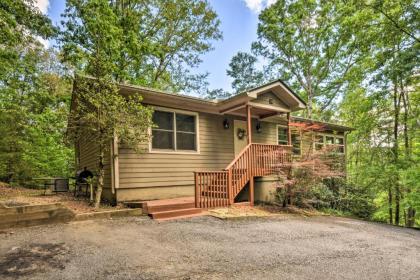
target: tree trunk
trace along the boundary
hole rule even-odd
[[[310,120],[312,116],[313,99],[313,94],[311,90],[311,89],[308,90],[307,107],[307,116]]]
[[[399,124],[401,96],[398,92],[398,88],[397,81],[393,80],[394,88],[393,92],[394,114],[394,121],[393,134],[394,138],[393,149],[393,161],[395,165],[398,164],[399,157],[398,138],[398,132]],[[395,178],[394,182],[395,186],[395,224],[399,225],[400,211],[400,199],[399,178],[398,174],[394,174]],[[392,224],[392,219],[390,214],[390,220]],[[392,197],[390,198],[392,202]],[[389,194],[390,196],[390,191]]]
[[[400,223],[400,189],[397,181],[397,184],[395,188],[395,225],[399,225]]]
[[[415,221],[416,210],[411,207],[407,210],[407,215],[406,226],[409,227],[414,227]]]
[[[392,189],[390,185],[388,188],[388,201],[389,217],[389,223],[392,224],[393,222],[393,215],[392,198]]]
[[[95,194],[95,208],[99,208],[101,200],[101,198],[104,182],[104,150],[102,146],[103,145],[100,145],[99,158],[98,169],[97,186]]]

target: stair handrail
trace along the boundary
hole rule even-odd
[[[247,145],[247,146],[238,154],[224,170],[226,171],[230,169],[243,154],[248,150],[250,146],[254,144],[252,143],[248,144]]]

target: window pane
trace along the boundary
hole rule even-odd
[[[188,132],[195,132],[195,117],[190,115],[176,114],[176,125],[177,131]]]
[[[344,153],[344,146],[339,146],[338,149],[339,154],[340,153]]]
[[[173,113],[169,112],[157,111],[155,111],[153,115],[153,123],[159,127],[156,128],[168,130],[173,130]]]
[[[301,144],[300,135],[298,134],[293,134],[291,135],[293,148],[293,153],[298,155],[299,153],[300,155]]]
[[[335,140],[335,144],[342,145],[344,144],[344,138],[342,138],[336,137]]]
[[[177,132],[177,150],[196,150],[196,134],[190,133]]]
[[[284,128],[278,127],[278,144],[287,144],[288,141],[287,136],[287,128]]]
[[[315,146],[315,150],[322,150],[323,148],[323,144],[320,144],[316,143]]]
[[[157,149],[174,149],[173,136],[173,132],[164,131],[160,130],[152,130],[152,148]]]
[[[334,137],[332,136],[326,136],[326,144],[334,144]]]
[[[320,143],[324,143],[324,139],[323,135],[316,135],[315,138],[315,142]]]

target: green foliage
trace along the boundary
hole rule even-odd
[[[9,73],[13,72],[14,67],[16,67],[18,61],[21,59],[26,47],[31,46],[36,47],[39,43],[36,36],[46,39],[51,37],[56,33],[56,29],[52,25],[50,19],[41,13],[34,5],[34,0],[2,0],[0,4],[0,75],[0,80],[7,79]]]
[[[56,31],[48,18],[35,8],[33,1],[12,1],[4,0],[0,5],[0,29],[0,129],[0,177],[7,181],[12,180],[17,181],[27,179],[31,177],[56,176],[68,176],[72,169],[72,150],[64,146],[63,135],[66,124],[69,99],[69,82],[60,76],[66,71],[57,61],[56,55],[52,50],[46,51],[37,40],[37,36],[49,39]]]
[[[229,64],[229,68],[227,71],[228,75],[233,78],[232,87],[235,91],[237,93],[243,92],[247,89],[263,84],[264,80],[264,72],[256,69],[257,58],[254,56],[244,52],[238,52],[231,60]]]
[[[269,62],[274,71],[278,72],[280,76],[306,97],[307,101],[307,116],[312,118],[312,110],[317,109],[317,117],[328,119],[330,115],[326,114],[325,109],[334,109],[334,102],[346,89],[348,85],[348,80],[353,74],[353,67],[365,46],[364,41],[358,35],[362,31],[363,21],[355,21],[351,16],[354,12],[353,8],[342,1],[308,1],[304,0],[294,1],[281,0],[262,11],[259,17],[258,32],[259,41],[253,44],[253,49],[256,53],[265,57]]]
[[[189,90],[195,90],[202,87],[206,75],[192,75],[189,69],[197,66],[201,61],[199,56],[212,49],[210,41],[220,39],[219,22],[216,14],[211,8],[207,1],[189,0],[179,0],[161,1],[157,0],[137,1],[78,0],[68,0],[63,17],[64,28],[61,33],[60,39],[65,60],[71,62],[77,69],[87,73],[98,72],[99,69],[89,69],[99,66],[92,61],[92,57],[102,57],[110,63],[101,64],[105,72],[112,73],[112,79],[119,82],[125,82],[176,91]],[[95,48],[99,45],[106,45],[107,49]]]

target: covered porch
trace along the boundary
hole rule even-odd
[[[254,178],[276,174],[285,166],[292,162],[292,141],[290,124],[291,120],[291,112],[305,108],[305,103],[281,82],[277,82],[253,89],[221,102],[220,114],[238,116],[245,118],[241,125],[234,122],[234,139],[235,157],[229,165],[221,171],[195,172],[195,204],[197,208],[205,208],[220,207],[232,205],[240,192],[247,186],[249,187],[249,205],[254,205]],[[279,118],[285,118],[287,129],[287,145],[272,144],[260,143],[254,140],[253,130],[259,133],[264,122],[276,122],[272,119]],[[253,124],[256,126],[254,130]]]

